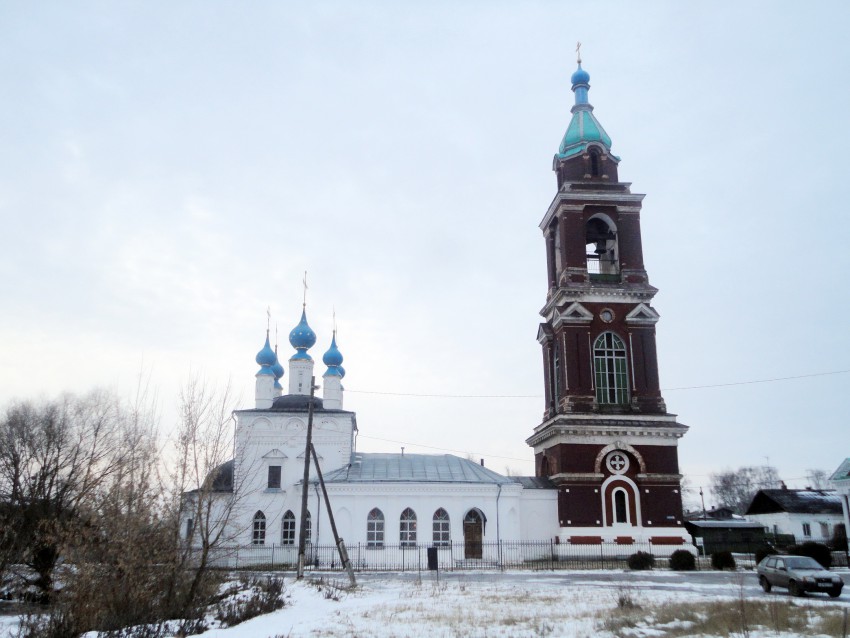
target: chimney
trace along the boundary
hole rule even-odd
[[[484,466],[484,460],[482,457],[480,460],[480,464],[483,468]]]

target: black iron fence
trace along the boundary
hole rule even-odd
[[[660,545],[648,543],[619,544],[606,542],[591,544],[560,544],[553,541],[501,541],[497,542],[484,542],[471,547],[463,542],[451,542],[438,547],[389,545],[374,546],[364,543],[347,544],[347,552],[355,571],[424,571],[435,564],[440,571],[525,569],[532,570],[586,569],[626,569],[629,556],[639,551],[654,555],[658,567],[667,567],[670,554],[677,549],[684,549],[696,555],[698,549],[690,545]],[[297,546],[264,545],[216,547],[211,562],[214,567],[234,569],[294,569],[297,563]],[[343,570],[336,547],[332,545],[309,545],[307,552],[307,563],[311,568],[323,570]]]

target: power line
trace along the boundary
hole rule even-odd
[[[839,370],[837,371],[823,372],[800,375],[756,380],[734,382],[693,386],[689,386],[663,389],[662,391],[688,390],[742,385],[766,383],[781,381],[834,375],[850,373],[850,370]]]
[[[359,434],[357,438],[363,438],[400,444],[407,446],[411,446],[448,452],[477,456],[481,456],[485,458],[495,458],[507,460],[512,460],[526,462],[532,461],[534,459],[502,456],[478,452],[474,452],[456,449],[425,445],[414,443],[407,441],[394,440]]]
[[[467,394],[427,393],[399,392],[359,390],[346,389],[346,392],[362,394],[427,398],[489,399],[542,399],[543,395],[520,395],[498,394],[489,395]],[[663,392],[702,389],[757,384],[826,376],[850,373],[850,369],[773,378],[712,384],[667,388],[660,390]]]

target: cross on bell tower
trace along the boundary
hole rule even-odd
[[[675,544],[684,538],[677,452],[678,439],[688,430],[667,409],[660,390],[655,328],[660,316],[650,303],[658,290],[651,285],[644,267],[640,223],[643,194],[631,193],[630,184],[618,180],[620,158],[611,152],[612,140],[595,116],[589,100],[590,76],[581,66],[580,43],[577,47],[578,67],[570,78],[575,97],[571,120],[552,162],[558,190],[540,225],[545,240],[548,289],[537,338],[543,350],[545,408],[542,422],[526,442],[534,448],[538,476],[547,477],[558,487],[561,536],[567,542],[572,536],[613,540],[626,537]]]

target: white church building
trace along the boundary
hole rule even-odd
[[[487,560],[499,552],[499,541],[553,540],[557,534],[557,492],[547,479],[503,476],[471,460],[448,454],[367,453],[356,450],[356,413],[344,409],[343,358],[334,336],[323,358],[321,397],[310,395],[315,363],[309,352],[317,337],[308,324],[305,311],[288,338],[296,353],[290,358],[287,375],[268,339],[255,358],[260,367],[256,375],[254,408],[236,411],[235,459],[219,468],[214,486],[221,504],[233,499],[239,504],[228,511],[228,530],[223,536],[234,546],[241,546],[242,561],[268,562],[274,549],[274,563],[296,563],[309,409],[312,402],[312,441],[318,457],[339,535],[343,538],[356,565],[389,565],[402,559],[406,551],[411,561],[427,547],[439,547],[442,560]],[[311,461],[308,495],[307,537],[312,548],[327,547],[326,559],[332,562],[334,539],[316,473]],[[284,394],[281,379],[288,376],[288,392]],[[195,523],[186,521],[184,528],[190,535]]]

